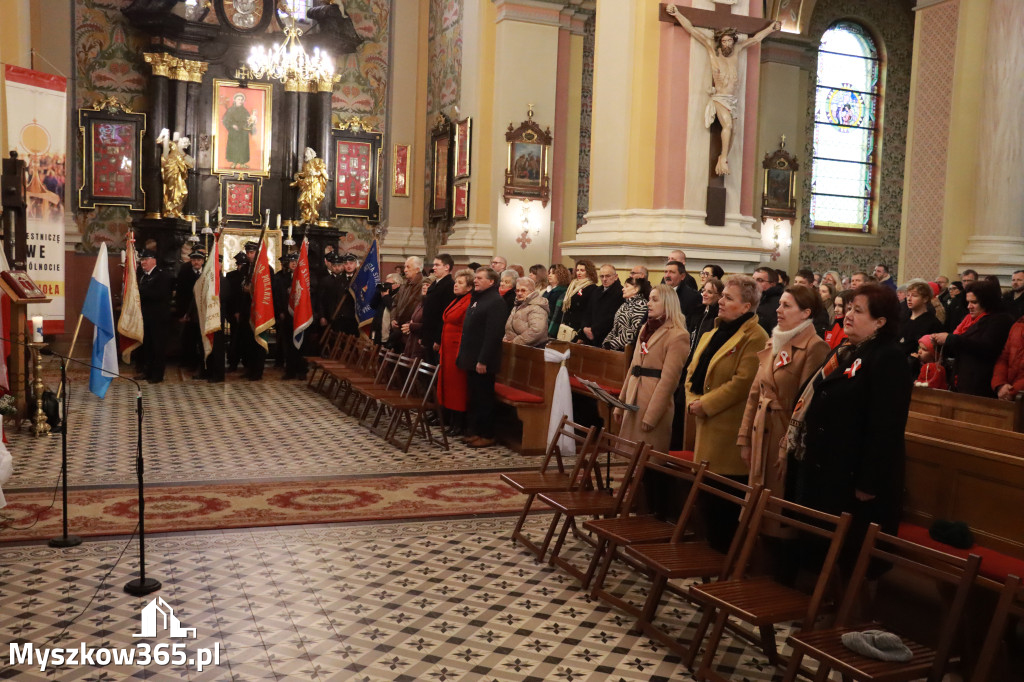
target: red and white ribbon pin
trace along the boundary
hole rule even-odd
[[[858,370],[862,365],[862,360],[859,358],[857,358],[850,367],[844,370],[844,374],[849,378],[853,378]]]
[[[778,357],[774,366],[776,370],[787,365],[791,363],[791,359],[787,351],[781,351],[778,356]]]

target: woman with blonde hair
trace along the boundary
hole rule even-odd
[[[648,301],[648,318],[638,334],[631,363],[620,394],[624,403],[637,405],[639,410],[626,412],[618,407],[612,415],[621,423],[620,436],[630,440],[647,442],[655,449],[665,452],[669,449],[674,411],[674,394],[682,373],[682,369],[689,353],[689,335],[676,292],[671,287],[663,284],[652,289]]]

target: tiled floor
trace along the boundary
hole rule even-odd
[[[535,681],[691,679],[675,658],[646,638],[629,633],[633,620],[589,598],[568,575],[535,562],[530,555],[508,542],[512,520],[503,518],[329,527],[306,527],[154,537],[147,539],[148,575],[164,582],[160,594],[184,626],[198,629],[195,640],[185,640],[189,656],[199,647],[220,647],[220,664],[198,673],[194,666],[78,668],[67,666],[44,673],[25,665],[7,666],[0,677],[21,679],[106,680],[134,678],[209,680],[289,679],[318,680],[502,680]],[[9,642],[53,647],[63,621],[80,613],[124,546],[120,541],[97,541],[64,551],[35,546],[0,549],[0,629]],[[140,642],[131,636],[140,630],[140,610],[150,599],[128,597],[121,588],[137,569],[134,542],[93,602],[60,640],[60,647],[125,647]],[[771,672],[760,654],[737,644],[725,657],[725,669],[736,668],[736,679],[768,680]],[[682,602],[671,601],[662,608],[661,621],[685,629],[694,624],[694,612]],[[636,599],[643,593],[632,577],[625,579]],[[150,644],[175,641],[162,634]]]
[[[142,679],[247,680],[547,681],[692,679],[674,656],[630,631],[633,619],[591,600],[568,575],[538,562],[510,542],[512,517],[305,527],[285,527],[147,537],[148,575],[164,582],[159,593],[183,624],[199,631],[186,650],[220,646],[220,663],[200,672],[195,665],[64,667],[40,672],[39,665],[12,664],[9,645],[31,643],[37,647],[132,646],[140,642],[172,643],[165,634],[156,640],[139,640],[140,611],[151,599],[128,597],[121,587],[138,573],[137,545],[132,542],[118,564],[126,539],[95,540],[67,550],[0,544],[0,631],[9,644],[0,650],[0,678],[80,680]],[[266,381],[259,384],[178,382],[145,387],[148,482],[275,479],[444,472],[531,466],[537,463],[500,448],[442,452],[421,447],[405,455],[366,433],[301,384]],[[72,394],[71,485],[124,485],[134,482],[134,390],[116,381],[104,402],[94,399],[79,382]],[[60,438],[37,439],[13,433],[10,448],[17,463],[12,488],[53,485],[59,465]],[[773,673],[757,651],[732,642],[722,667],[736,670],[735,679],[769,680]],[[695,624],[693,610],[682,601],[670,601],[660,610],[659,622],[681,633]],[[614,577],[634,600],[642,599],[645,583],[624,570]],[[567,549],[582,564],[587,544]]]

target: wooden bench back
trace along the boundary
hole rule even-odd
[[[910,409],[912,413],[932,415],[971,424],[1018,432],[1024,431],[1024,401],[1007,401],[915,386],[913,391]]]
[[[906,494],[904,504],[904,520],[927,527],[936,519],[966,522],[970,526],[979,545],[1019,558],[1024,559],[1024,465],[1024,436],[1017,434],[1005,434],[1010,437],[1016,436],[1016,449],[998,451],[986,449],[970,442],[970,430],[959,424],[962,434],[955,440],[941,432],[915,432],[927,418],[913,415],[906,434]]]
[[[570,374],[599,384],[605,387],[621,389],[626,372],[630,365],[633,353],[633,345],[628,346],[623,352],[615,351],[579,344],[572,344],[562,341],[550,341],[549,346],[561,352],[570,349],[570,357],[566,362],[566,366]]]
[[[545,403],[550,403],[550,399],[559,367],[558,363],[545,362],[543,349],[503,342],[502,363],[500,370],[496,377],[496,382],[545,398]]]

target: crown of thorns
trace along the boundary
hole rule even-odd
[[[714,31],[714,38],[716,43],[720,43],[723,37],[730,36],[734,42],[737,42],[738,34],[737,29],[730,27]]]

